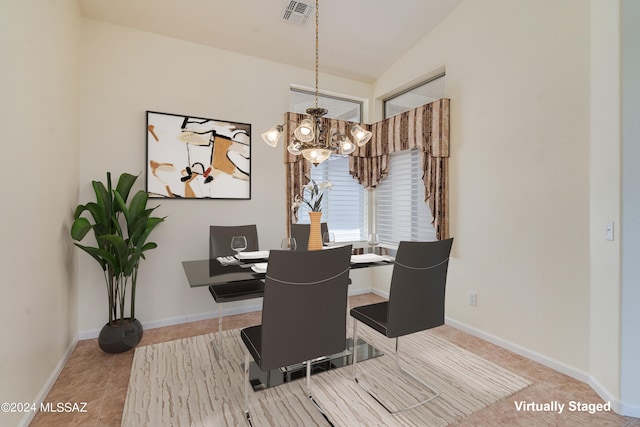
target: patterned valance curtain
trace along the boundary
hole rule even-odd
[[[444,98],[389,118],[371,125],[362,125],[373,133],[372,140],[364,146],[357,149],[350,157],[350,173],[359,183],[367,188],[374,188],[388,173],[388,155],[397,151],[418,148],[422,153],[423,180],[425,187],[425,201],[429,204],[434,220],[434,226],[437,238],[441,240],[449,238],[448,189],[449,125],[449,99]],[[302,193],[302,188],[310,179],[310,164],[301,156],[290,155],[285,148],[285,157],[287,180],[287,223],[296,222],[297,218],[291,207],[294,196]],[[285,125],[283,133],[286,137],[285,146],[291,141],[295,123],[303,118],[304,114],[285,113]],[[323,118],[324,125],[331,129],[337,129],[346,135],[349,122]]]
[[[290,154],[286,148],[293,139],[293,132],[295,129],[295,123],[299,123],[306,115],[302,114],[287,112],[284,116],[284,123],[283,129],[284,141],[284,161],[286,169],[286,205],[287,209],[286,218],[286,225],[287,235],[290,236],[290,224],[297,223],[298,219],[297,214],[297,209],[292,210],[292,203],[296,195],[302,195],[303,188],[310,180],[311,163],[305,160],[301,155],[297,156]]]

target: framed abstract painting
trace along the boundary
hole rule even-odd
[[[205,118],[147,111],[147,158],[146,189],[150,197],[161,198],[196,199],[251,199],[251,124],[231,122]]]

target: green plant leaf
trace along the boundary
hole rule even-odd
[[[142,252],[152,249],[156,248],[157,246],[158,245],[154,242],[147,242],[142,248]]]
[[[138,177],[138,176],[127,173],[122,173],[119,178],[116,188],[116,192],[122,196],[125,201],[128,199],[129,193],[131,189]]]
[[[101,223],[104,222],[108,227],[110,222],[110,218],[113,212],[112,200],[109,191],[105,187],[103,183],[99,181],[92,181],[92,185],[96,196],[96,204],[97,208],[92,212],[92,216],[96,211],[99,215],[100,220],[95,215],[94,218],[96,221]],[[88,209],[90,204],[87,204]]]
[[[148,197],[148,193],[140,189],[134,196],[131,201],[129,209],[137,215],[141,214],[146,208]]]
[[[106,235],[100,236],[100,240],[108,242],[110,250],[109,253],[113,257],[106,257],[109,264],[113,268],[116,275],[118,275],[126,272],[130,256],[130,249],[128,246],[126,241],[121,236],[115,235]]]
[[[81,245],[77,243],[73,244],[86,252],[94,258],[101,266],[103,271],[107,269],[107,263],[104,256],[105,254],[102,249],[98,248]]]
[[[71,238],[77,241],[81,241],[85,236],[92,228],[92,226],[88,220],[84,217],[80,217],[75,219],[72,225],[71,230]]]

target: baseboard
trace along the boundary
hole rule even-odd
[[[69,359],[78,341],[76,337],[67,348],[51,374],[36,397],[34,401],[37,408],[40,408],[40,404],[45,401],[46,398]],[[37,412],[27,412],[18,425],[24,427],[28,427],[37,413]]]
[[[590,378],[588,373],[565,364],[561,362],[519,345],[480,330],[458,321],[449,317],[445,317],[445,323],[457,329],[461,330],[484,340],[490,342],[515,353],[537,362],[557,371],[583,382],[588,383]]]
[[[218,317],[217,310],[216,311],[201,313],[170,318],[147,322],[142,322],[142,325],[145,330],[150,329],[187,323],[196,321],[212,319]],[[262,302],[242,307],[232,308],[226,308],[223,304],[222,311],[223,317],[232,315],[241,314],[262,310]],[[100,329],[95,330],[81,331],[78,335],[78,340],[92,339],[98,337]],[[348,295],[357,295],[369,293],[375,293],[374,289],[368,288],[350,290]]]
[[[626,404],[615,398],[611,392],[601,385],[586,372],[574,368],[556,360],[488,333],[482,331],[463,323],[448,317],[446,317],[445,323],[455,328],[511,351],[578,380],[587,384],[606,402],[610,402],[612,410],[622,416],[640,417],[640,407]]]
[[[389,298],[389,294],[388,292],[384,292],[380,290],[376,289],[370,289],[369,292],[387,299]]]
[[[640,406],[630,405],[623,402],[619,402],[618,404],[620,409],[620,411],[615,411],[621,415],[626,416],[637,418],[640,418]],[[614,406],[614,402],[612,400],[612,407]]]
[[[606,402],[611,402],[611,407],[613,411],[621,415],[633,417],[640,418],[640,407],[638,406],[630,405],[623,402],[614,398],[611,392],[600,384],[597,380],[591,377],[588,382],[589,386]]]
[[[370,288],[366,288],[362,289],[358,289],[350,290],[348,293],[349,296],[362,295],[362,294],[373,293],[373,290]]]
[[[203,320],[213,319],[218,317],[217,311],[182,316],[146,322],[141,322],[143,327],[145,330],[181,324]],[[262,303],[236,308],[223,308],[222,313],[223,317],[233,315],[257,311],[262,309]],[[100,330],[93,330],[83,331],[79,333],[79,340],[96,338],[98,337]]]

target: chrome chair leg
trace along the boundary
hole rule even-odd
[[[428,390],[433,394],[433,396],[412,405],[395,410],[391,409],[383,402],[363,383],[357,378],[356,365],[356,351],[353,352],[352,365],[352,373],[354,381],[389,413],[394,414],[415,408],[432,400],[439,396],[439,391],[435,390],[434,388],[414,374],[405,369],[400,363],[399,350],[399,338],[396,337],[395,353],[394,362],[402,374],[408,376]],[[353,339],[356,343],[357,335],[357,325],[358,321],[354,318]]]
[[[248,351],[245,352],[244,371],[244,412],[245,418],[249,426],[253,427],[251,416],[249,409],[249,369],[252,357]],[[305,393],[320,413],[331,427],[335,427],[334,425],[325,412],[315,399],[312,392],[311,373],[311,368],[313,361],[310,360],[306,362],[306,386]]]
[[[245,418],[249,426],[253,426],[252,421],[250,416],[249,405],[249,395],[248,397],[249,389],[249,370],[250,362],[252,358],[249,352],[247,351],[245,352],[244,371],[244,412]]]
[[[218,316],[218,329],[211,343],[214,350],[219,360],[224,359],[224,352],[222,342],[222,321],[221,304],[219,303],[217,304]]]
[[[413,373],[409,371],[400,364],[399,341],[399,337],[396,337],[396,346],[395,363],[399,370],[404,374],[412,378],[417,382],[430,391],[433,395],[433,396],[415,404],[397,411],[396,412],[412,409],[416,407],[426,403],[438,397],[440,393],[430,385]]]
[[[306,362],[306,392],[309,397],[311,397],[311,362],[310,360]]]
[[[356,375],[357,343],[357,326],[358,322],[354,317],[353,322],[353,326],[352,349],[352,375],[355,382],[358,383],[358,381]]]
[[[323,409],[318,403],[313,396],[311,388],[311,367],[313,362],[314,361],[310,360],[306,362],[306,393],[308,397],[315,406],[320,413],[331,427],[335,427],[331,420]]]

